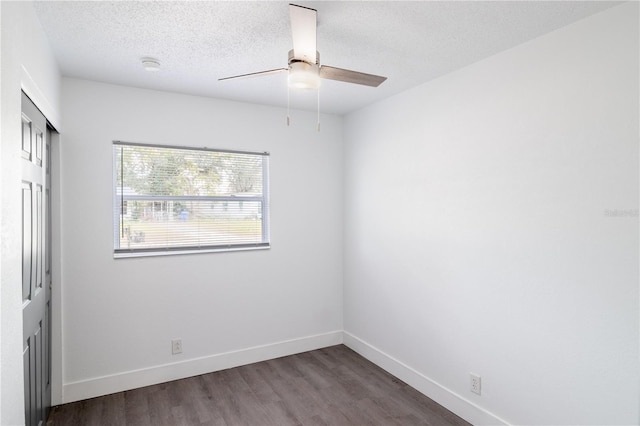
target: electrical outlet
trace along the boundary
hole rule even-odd
[[[172,347],[172,354],[178,354],[182,353],[182,343],[181,339],[177,338],[179,339],[172,339],[171,343]]]
[[[481,377],[478,375],[471,373],[470,374],[470,391],[479,395],[481,395]]]

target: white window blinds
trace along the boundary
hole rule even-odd
[[[114,166],[113,211],[114,221],[114,252],[116,256],[166,254],[173,252],[232,250],[269,247],[268,154],[178,147],[173,147],[113,142]]]

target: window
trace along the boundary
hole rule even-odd
[[[114,224],[114,257],[122,257],[205,251],[221,251],[269,247],[268,153],[257,153],[113,142],[114,166],[113,210]]]

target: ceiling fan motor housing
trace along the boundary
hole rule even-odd
[[[290,65],[295,62],[301,62],[310,63],[299,59],[294,58],[294,53],[293,49],[288,51],[288,64]],[[319,66],[320,62],[320,55],[318,51],[316,51],[316,58],[315,65]],[[315,64],[310,64],[313,65]]]

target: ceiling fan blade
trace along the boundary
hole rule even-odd
[[[385,77],[359,72],[328,66],[322,66],[320,69],[320,77],[322,78],[358,84],[374,87],[377,87],[387,79],[387,77]]]
[[[290,15],[293,45],[293,54],[294,58],[312,64],[316,64],[316,40],[317,10],[292,4],[290,4]]]
[[[263,76],[288,71],[288,69],[286,68],[281,68],[279,69],[275,69],[271,70],[252,73],[222,78],[218,79],[218,81],[222,81],[226,80],[237,79],[255,77]]]

